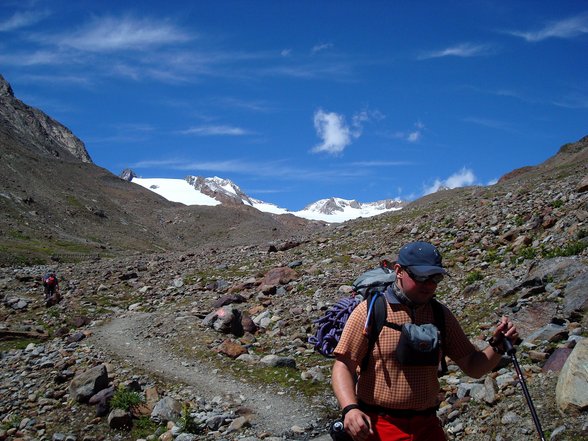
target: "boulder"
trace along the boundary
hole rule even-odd
[[[586,368],[588,365],[588,339],[583,339],[578,342],[566,362],[558,378],[556,389],[556,403],[561,410],[568,413],[576,413],[588,409],[588,371]]]
[[[70,383],[69,390],[70,397],[74,400],[80,402],[88,402],[91,397],[103,389],[108,388],[108,376],[106,366],[102,364],[75,376]]]

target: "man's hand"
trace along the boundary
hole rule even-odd
[[[354,409],[345,414],[344,426],[345,430],[350,434],[355,441],[361,441],[366,440],[368,436],[373,435],[373,431],[371,427],[371,422],[369,416],[364,413],[358,409]]]
[[[515,344],[519,336],[519,335],[514,324],[504,315],[500,320],[498,324],[493,332],[492,339],[496,344],[503,346],[502,340],[505,338],[509,339],[511,343]]]

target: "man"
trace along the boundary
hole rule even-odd
[[[357,441],[392,441],[396,440],[435,441],[447,440],[437,416],[439,387],[436,363],[413,365],[410,360],[401,360],[401,351],[397,351],[401,333],[392,326],[383,328],[363,370],[357,379],[357,370],[368,350],[368,339],[363,331],[366,324],[367,310],[366,301],[355,308],[347,321],[339,343],[334,351],[335,359],[332,372],[332,386],[343,412],[345,430]],[[401,248],[394,269],[396,280],[384,293],[387,301],[387,321],[399,325],[409,323],[420,324],[435,323],[432,301],[438,284],[447,272],[442,265],[442,258],[435,246],[426,242],[413,242]],[[442,356],[448,355],[468,376],[478,378],[492,370],[499,362],[504,351],[502,339],[516,340],[518,336],[515,326],[504,316],[494,330],[490,346],[482,350],[477,349],[469,340],[454,316],[446,307],[442,305],[445,339],[442,343]]]
[[[56,274],[52,271],[49,271],[43,278],[44,294],[45,298],[46,306],[51,306],[59,302],[60,299],[59,284]]]

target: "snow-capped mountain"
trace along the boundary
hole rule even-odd
[[[265,212],[275,214],[291,214],[295,216],[311,220],[318,220],[333,223],[341,222],[362,217],[370,217],[388,211],[398,210],[402,208],[404,203],[398,200],[385,200],[369,203],[361,203],[357,201],[333,197],[315,202],[298,211],[290,211],[272,204],[249,197],[235,184],[230,180],[217,177],[206,178],[198,176],[189,176],[184,179],[150,178],[139,178],[132,170],[126,169],[119,175],[124,179],[142,186],[158,194],[171,201],[178,202],[188,205],[244,204]]]

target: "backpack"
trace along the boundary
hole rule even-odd
[[[46,286],[53,287],[57,285],[57,278],[55,274],[49,274],[44,277],[44,285]]]
[[[387,260],[383,260],[379,267],[362,273],[352,284],[353,289],[352,295],[341,299],[329,308],[323,316],[314,321],[316,328],[315,334],[308,339],[316,351],[327,357],[332,357],[333,352],[339,341],[346,322],[355,307],[365,300],[376,306],[373,316],[375,318],[366,324],[366,334],[370,339],[370,348],[372,348],[386,320],[386,302],[382,294],[388,286],[395,281],[395,274]],[[373,302],[380,297],[383,301]],[[368,333],[367,327],[371,328]]]
[[[366,300],[368,312],[364,333],[368,338],[368,350],[361,364],[361,371],[366,368],[372,351],[381,331],[384,326],[391,327],[398,330],[399,325],[387,321],[387,313],[388,303],[383,293],[395,280],[395,274],[389,261],[382,260],[379,267],[362,273],[352,284],[353,289],[352,296],[341,299],[329,308],[325,314],[313,322],[317,325],[315,334],[308,339],[316,351],[327,357],[333,357],[333,352],[339,341],[346,322],[352,312],[362,301]],[[434,317],[434,321],[440,331],[441,351],[445,336],[445,318],[442,306],[434,297],[431,301]],[[447,371],[447,364],[442,354],[439,375],[445,375]]]

